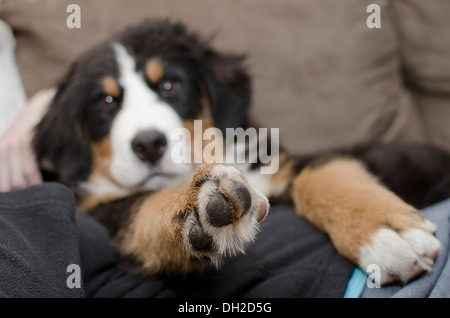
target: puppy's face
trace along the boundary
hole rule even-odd
[[[174,130],[182,126],[184,120],[197,118],[205,105],[201,104],[201,92],[198,72],[184,56],[174,53],[171,59],[165,54],[146,54],[145,60],[140,61],[130,53],[124,45],[116,42],[111,44],[112,53],[118,71],[116,76],[102,74],[101,78],[94,81],[100,83],[98,91],[85,109],[88,130],[91,137],[91,149],[95,155],[94,160],[98,160],[100,152],[105,155],[104,143],[108,145],[106,152],[109,152],[100,164],[106,165],[106,174],[115,182],[126,187],[141,186],[147,188],[151,185],[157,187],[162,179],[189,171],[191,167],[187,164],[175,164],[170,156],[175,142],[171,137]]]
[[[125,30],[112,39],[87,52],[72,67],[68,75],[61,85],[48,112],[36,129],[34,144],[38,160],[47,162],[55,171],[61,181],[71,186],[77,186],[81,181],[113,185],[117,187],[154,189],[162,187],[174,176],[188,172],[192,168],[190,164],[174,164],[171,155],[175,142],[171,137],[174,130],[181,127],[191,128],[194,119],[204,119],[203,129],[213,125],[222,130],[241,126],[245,120],[250,100],[250,80],[242,68],[242,57],[219,54],[180,25],[164,21],[146,21],[136,26]]]

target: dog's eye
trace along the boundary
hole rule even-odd
[[[106,96],[100,99],[100,105],[102,109],[106,110],[110,110],[116,108],[118,105],[118,100],[115,98],[109,95]]]
[[[173,96],[177,94],[181,86],[180,82],[168,80],[165,80],[161,82],[159,86],[159,92],[161,96],[166,97]]]

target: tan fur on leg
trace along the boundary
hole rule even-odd
[[[423,218],[419,213],[410,213],[417,210],[413,207],[408,205],[393,193],[379,183],[365,168],[361,163],[356,160],[344,158],[337,158],[319,165],[312,164],[304,169],[294,181],[293,196],[297,213],[307,219],[329,235],[338,251],[343,255],[357,264],[359,260],[360,246],[370,243],[373,234],[382,227],[394,228],[400,231],[410,228],[419,228]]]

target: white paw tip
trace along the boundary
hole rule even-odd
[[[422,227],[423,229],[432,233],[435,233],[437,229],[437,227],[434,223],[427,219],[425,219],[422,224]]]
[[[399,280],[405,283],[416,277],[424,272],[431,272],[434,261],[441,246],[441,243],[433,235],[426,231],[419,229],[413,229],[398,233],[391,229],[382,228],[373,235],[371,242],[361,247],[359,265],[363,270],[373,263],[380,267],[381,284],[387,284]]]

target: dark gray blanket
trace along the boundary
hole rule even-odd
[[[263,229],[246,254],[229,259],[220,271],[212,270],[200,277],[193,275],[185,278],[139,277],[130,277],[121,270],[118,259],[109,246],[109,237],[103,226],[88,216],[75,213],[73,194],[62,185],[52,183],[32,187],[11,193],[0,193],[0,295],[14,297],[228,297],[342,297],[354,266],[337,254],[327,236],[300,217],[296,216],[291,206],[274,206],[263,225]],[[83,275],[82,288],[68,288],[67,281],[71,273],[66,270],[70,264],[80,265]]]
[[[80,259],[78,235],[74,222],[74,198],[71,192],[58,184],[45,184],[18,191],[7,193],[0,193],[0,296],[7,297],[85,297],[86,295],[83,289],[72,289],[67,287],[66,281],[68,277],[67,268],[70,264],[80,264]]]

